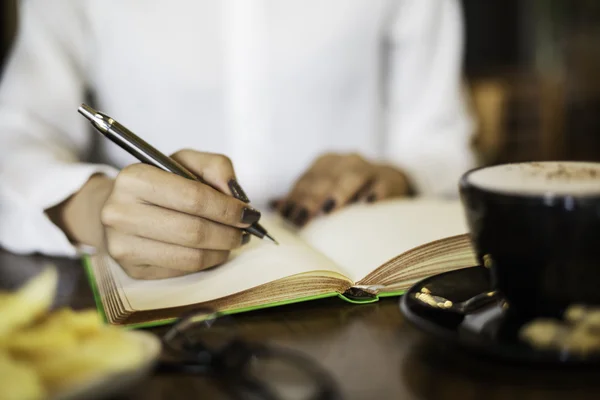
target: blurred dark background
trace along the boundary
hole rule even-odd
[[[600,0],[495,0],[491,1],[463,0],[467,37],[465,72],[480,123],[476,144],[485,163],[494,163],[511,161],[557,159],[584,160],[600,160]]]
[[[465,77],[471,96],[473,109],[480,121],[475,143],[484,164],[514,161],[556,159],[585,160],[600,160],[600,0],[462,0],[466,23],[466,40]],[[15,0],[0,0],[0,66],[9,47],[15,27]]]
[[[1,66],[6,55],[6,51],[8,50],[16,25],[15,16],[16,4],[16,0],[0,0],[0,64]]]

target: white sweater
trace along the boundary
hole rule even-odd
[[[473,126],[461,94],[462,16],[458,0],[153,0],[141,1],[107,0],[28,0],[21,3],[19,29],[0,87],[0,245],[14,252],[73,256],[77,252],[61,231],[46,217],[44,210],[65,200],[80,188],[93,173],[101,171],[114,177],[122,166],[137,161],[93,130],[76,110],[89,90],[95,97],[94,107],[107,113],[167,154],[183,148],[223,153],[232,158],[240,182],[256,207],[262,207],[269,199],[285,193],[316,156],[324,152],[358,152],[371,159],[391,162],[406,171],[423,195],[456,195],[459,175],[475,165],[469,142]],[[92,163],[86,155],[95,155]]]

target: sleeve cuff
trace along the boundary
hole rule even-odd
[[[465,172],[477,166],[476,154],[470,143],[471,134],[473,127],[470,120],[463,120],[456,123],[451,123],[442,129],[429,126],[418,129],[410,127],[397,127],[397,131],[418,132],[426,132],[425,134],[399,135],[394,135],[388,148],[387,161],[403,170],[412,184],[416,194],[426,196],[435,196],[457,198],[459,193],[459,180]]]
[[[450,157],[446,156],[441,156],[445,152],[441,149],[440,152],[428,151],[416,151],[410,155],[406,154],[392,162],[405,172],[411,184],[415,194],[423,196],[430,196],[456,198],[458,194],[459,181],[464,172],[474,167],[473,155],[465,152],[455,151]],[[452,149],[447,151],[452,153]]]
[[[47,166],[31,171],[21,171],[17,174],[7,173],[0,177],[0,237],[0,243],[6,250],[21,254],[34,253],[40,253],[53,256],[63,256],[74,257],[79,254],[78,248],[71,243],[66,236],[45,214],[45,210],[62,202],[80,189],[92,175],[100,173],[113,178],[118,174],[118,170],[112,167],[103,165],[72,163],[64,163]]]

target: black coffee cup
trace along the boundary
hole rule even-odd
[[[460,194],[475,251],[480,263],[490,269],[493,287],[502,293],[512,311],[529,316],[558,316],[571,304],[600,304],[600,163],[558,162],[538,162],[500,165],[475,169],[464,174],[460,181]]]

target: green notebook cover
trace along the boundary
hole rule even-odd
[[[343,294],[336,292],[327,293],[318,295],[264,304],[257,306],[235,309],[223,311],[223,314],[235,314],[275,307],[314,300],[334,297],[338,297],[349,303],[356,304],[366,304],[376,302],[383,297],[392,297],[399,296],[405,293],[405,289],[400,291],[380,293],[369,298],[357,300],[348,297]],[[82,259],[87,278],[94,296],[95,303],[104,323],[108,324],[108,320],[94,274],[91,262],[90,256],[84,255]],[[147,328],[171,324],[175,322],[177,318],[166,319],[151,321],[143,323],[123,325],[124,328],[131,329]]]

